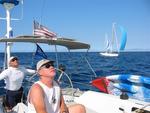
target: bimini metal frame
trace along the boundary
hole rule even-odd
[[[16,36],[18,37],[8,39],[4,38],[2,38],[1,37],[0,42],[23,42],[38,43],[43,43],[51,45],[58,45],[66,47],[68,50],[81,49],[90,49],[90,45],[85,43],[79,42],[74,40],[61,38],[54,39],[56,40],[47,37],[39,36]]]

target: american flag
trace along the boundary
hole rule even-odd
[[[44,27],[46,26],[41,25],[36,21],[34,21],[34,29],[33,34],[37,36],[44,36],[48,38],[56,38],[57,36],[57,34],[53,32],[48,30],[48,28]]]

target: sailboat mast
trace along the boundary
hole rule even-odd
[[[9,38],[12,36],[11,19],[10,12],[12,8],[16,5],[18,5],[19,1],[15,0],[0,0],[0,4],[2,4],[6,10],[6,19],[7,29],[6,27],[7,30],[6,37]],[[9,64],[7,63],[9,63],[8,60],[10,58],[11,44],[12,43],[8,42],[6,44],[6,54],[4,55],[6,55],[4,59],[5,59],[5,63],[4,61],[5,65],[4,63],[4,68],[7,68]]]
[[[6,8],[6,18],[7,26],[7,30],[6,37],[9,38],[10,38],[10,35],[12,34],[10,34],[12,30],[11,25],[10,27],[11,22],[10,18],[11,20],[10,13],[10,9]],[[6,44],[6,58],[7,64],[6,62],[6,67],[8,67],[8,60],[10,57],[11,44],[12,43],[8,42]]]

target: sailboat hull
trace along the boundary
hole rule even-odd
[[[116,57],[120,54],[113,52],[114,53],[103,52],[99,54],[103,56],[114,57]]]
[[[149,103],[144,102],[132,99],[130,99],[124,100],[119,98],[121,97],[112,95],[99,92],[88,91],[84,93],[84,94],[79,97],[75,99],[75,102],[85,105],[88,108],[95,111],[97,113],[132,113],[137,109],[143,108],[144,113],[149,113],[150,108]],[[93,104],[94,103],[96,104]]]

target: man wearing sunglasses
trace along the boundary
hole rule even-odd
[[[6,109],[8,112],[11,111],[14,106],[18,104],[17,103],[21,102],[21,100],[23,92],[22,83],[25,75],[31,75],[37,72],[35,70],[27,69],[23,67],[20,67],[19,64],[19,60],[16,56],[12,56],[8,61],[9,62],[9,66],[8,69],[4,70],[0,75],[0,80],[4,79],[6,84],[5,88],[6,90]]]
[[[54,61],[50,60],[42,59],[44,60],[40,60],[37,64],[37,71],[40,79],[32,85],[28,95],[28,113],[85,113],[85,107],[82,105],[78,104],[67,107],[65,103],[64,104],[64,99],[59,86],[54,80],[56,73],[54,66]]]

